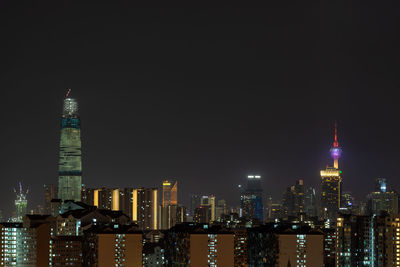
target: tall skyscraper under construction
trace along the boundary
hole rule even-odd
[[[335,133],[333,145],[331,149],[330,148],[331,155],[334,161],[333,167],[326,166],[328,167],[324,170],[321,170],[320,175],[321,173],[321,215],[323,219],[328,219],[335,222],[338,210],[341,206],[342,180],[341,175],[342,172],[339,168],[338,161],[341,155],[342,150],[339,146],[337,134],[337,126],[335,123]]]
[[[64,100],[62,117],[61,122],[61,131],[59,153],[59,169],[58,192],[58,198],[63,201],[68,200],[81,201],[82,173],[82,158],[80,124],[80,120],[78,112],[78,104],[76,100],[69,97],[70,88]]]
[[[16,209],[15,216],[13,219],[14,222],[22,222],[23,217],[26,215],[27,205],[27,197],[28,191],[23,191],[21,182],[19,182],[19,187],[18,191],[14,189],[14,190],[16,194],[15,207]]]

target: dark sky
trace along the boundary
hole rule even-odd
[[[1,0],[0,5],[0,91],[1,102],[0,163],[0,207],[7,215],[13,208],[14,195],[12,190],[20,179],[30,190],[30,207],[43,202],[42,184],[57,183],[57,169],[60,116],[65,88],[72,87],[72,95],[79,100],[82,123],[84,183],[90,186],[158,186],[164,177],[178,178],[180,195],[187,205],[189,193],[213,193],[235,206],[239,201],[237,185],[243,183],[248,173],[256,172],[262,175],[265,192],[278,199],[285,187],[302,177],[307,185],[320,186],[319,170],[332,163],[328,152],[333,140],[333,124],[336,119],[339,124],[339,140],[344,152],[341,162],[345,190],[352,191],[360,200],[371,190],[376,177],[385,177],[394,188],[400,190],[399,171],[399,87],[399,5],[394,2],[356,1],[321,1],[294,3],[275,1],[267,6],[248,8],[229,6],[202,8],[190,6],[134,6],[127,1],[92,5],[70,1],[15,1]]]

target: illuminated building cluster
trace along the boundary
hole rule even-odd
[[[368,195],[366,203],[357,203],[351,193],[343,191],[342,169],[338,169],[342,151],[339,145],[336,125],[333,145],[330,151],[334,164],[320,171],[321,183],[320,206],[315,188],[306,186],[303,179],[298,179],[283,192],[281,203],[274,202],[270,196],[267,200],[263,190],[262,177],[258,174],[250,174],[246,176],[245,186],[240,186],[240,206],[229,206],[226,201],[212,194],[192,194],[190,209],[186,210],[178,200],[178,181],[174,179],[162,179],[158,187],[89,187],[82,183],[82,151],[77,101],[67,95],[64,102],[61,125],[58,184],[44,184],[44,214],[27,214],[27,193],[20,184],[15,201],[15,214],[8,222],[0,223],[1,239],[1,266],[194,266],[380,266],[400,266],[400,237],[399,194],[391,189],[384,178],[377,179],[375,190]]]

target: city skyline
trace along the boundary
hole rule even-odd
[[[335,120],[333,130],[333,143],[329,151],[331,164],[329,162],[325,165],[330,166],[338,166],[338,159],[340,158],[342,151],[340,146],[339,148],[337,123]],[[67,88],[67,95],[64,99],[63,112],[63,119],[65,116],[65,112],[69,110],[72,102],[76,107],[72,108],[77,112],[78,108],[77,107],[78,103],[77,99],[71,98],[68,96],[72,90],[69,88]],[[199,194],[213,194],[213,192],[208,191],[198,192],[200,191],[192,192],[184,192],[179,191],[180,196],[184,194],[189,195],[194,193]],[[246,174],[246,177],[242,177],[242,182],[239,186],[246,184],[245,178],[254,177],[261,179],[260,175],[253,176]],[[34,203],[34,205],[30,205],[29,207],[36,210],[36,204],[40,205],[45,208],[44,199],[38,203]],[[268,192],[264,192],[263,197],[264,204],[267,198],[274,195]],[[282,200],[279,194],[274,196],[274,202],[279,204]],[[236,198],[233,203],[229,203],[229,207],[236,207],[240,206]],[[130,183],[129,187],[136,188],[141,188],[143,185],[131,184]],[[110,184],[105,187],[112,188],[118,188],[119,186],[114,184]],[[155,186],[162,190],[162,186],[159,184],[155,184],[146,187],[153,187]],[[311,186],[314,186],[319,192],[321,184],[315,184]],[[178,203],[185,206],[190,206],[188,201]],[[91,188],[97,188],[102,187],[105,185],[97,186],[96,185]],[[61,126],[61,129],[65,128],[64,121]],[[265,188],[265,181],[260,184]],[[175,177],[171,180],[178,180],[180,179]],[[224,199],[222,196],[216,196],[220,199]],[[86,187],[89,184],[82,182]],[[306,185],[310,187],[310,184],[307,184],[307,178],[306,180]],[[236,189],[233,184],[233,191]],[[165,180],[159,180],[160,183]],[[80,120],[78,125],[80,128]],[[42,196],[44,192],[40,192]],[[187,199],[187,196],[182,197]],[[376,177],[373,182],[375,183]],[[240,194],[236,196],[237,198]],[[284,192],[284,189],[281,191]],[[372,192],[372,190],[369,192],[368,193]]]
[[[189,193],[213,194],[233,205],[239,205],[237,184],[244,184],[248,174],[259,173],[263,178],[263,192],[278,201],[286,187],[301,178],[305,185],[320,188],[320,170],[331,164],[329,149],[332,145],[334,120],[338,120],[340,143],[344,150],[341,160],[344,191],[351,191],[357,200],[363,198],[373,190],[375,178],[386,178],[393,189],[400,189],[397,171],[400,126],[396,123],[398,79],[396,24],[397,14],[394,8],[365,4],[362,8],[365,13],[353,13],[326,3],[298,11],[300,6],[275,6],[257,9],[230,8],[224,9],[148,9],[116,4],[114,13],[98,5],[92,14],[92,6],[67,4],[60,9],[44,5],[22,8],[16,3],[3,1],[8,11],[0,17],[10,22],[1,26],[5,42],[0,44],[3,51],[8,51],[1,65],[1,96],[3,100],[0,110],[3,128],[0,134],[2,153],[0,208],[5,216],[12,212],[14,198],[13,187],[20,180],[29,191],[28,209],[43,203],[43,184],[57,184],[58,174],[59,119],[66,87],[70,87],[81,107],[83,151],[83,183],[90,187],[157,187],[164,179],[176,179],[179,183],[178,200],[189,206]],[[364,26],[352,24],[354,20]]]

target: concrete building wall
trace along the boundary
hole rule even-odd
[[[115,236],[112,234],[99,234],[98,237],[98,267],[116,266],[115,265]]]
[[[98,234],[98,267],[106,267],[115,266],[119,263],[124,263],[125,266],[142,266],[142,234],[123,234],[119,235],[115,234]]]
[[[125,249],[126,247],[125,254],[125,259],[126,265],[124,266],[141,266],[142,264],[142,238],[143,240],[142,234],[127,234],[125,238]]]
[[[217,236],[217,246],[216,244],[217,252],[217,266],[234,266],[234,235],[232,234],[221,234]]]
[[[297,248],[297,240],[296,235],[279,235],[279,245],[278,266],[281,267],[287,267],[288,265],[289,260],[291,265],[292,266],[297,266],[297,252],[296,254]]]
[[[190,266],[193,267],[202,267],[207,266],[208,262],[207,263],[208,255],[208,238],[207,234],[192,234],[190,237]]]
[[[306,247],[307,255],[306,253],[307,262],[307,266],[323,266],[323,235],[307,235],[306,240]]]
[[[282,234],[278,236],[279,244],[278,267],[287,267],[290,260],[291,266],[323,266],[323,235],[314,234],[308,235]]]
[[[49,266],[49,255],[50,233],[50,225],[48,224],[42,224],[36,228],[36,261],[37,259],[36,266],[39,267],[45,267]]]

